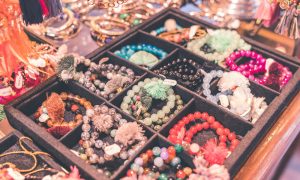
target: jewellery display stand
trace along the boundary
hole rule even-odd
[[[49,134],[46,130],[38,125],[32,117],[35,112],[42,103],[51,92],[67,92],[75,94],[85,98],[94,105],[98,105],[105,104],[118,110],[123,117],[129,121],[135,121],[135,118],[128,114],[121,112],[120,105],[127,91],[143,79],[154,77],[163,78],[152,71],[175,59],[180,58],[189,58],[203,65],[205,71],[220,69],[228,71],[207,60],[189,51],[185,48],[186,44],[180,45],[166,41],[157,37],[152,36],[150,32],[162,26],[167,19],[172,18],[182,27],[187,27],[197,24],[205,28],[210,28],[215,29],[216,27],[174,9],[169,9],[149,19],[135,29],[123,35],[109,45],[104,48],[99,49],[88,56],[92,61],[97,62],[104,57],[109,57],[111,62],[117,64],[132,68],[140,77],[111,100],[106,100],[87,89],[77,82],[73,81],[66,83],[62,82],[56,77],[51,78],[12,102],[5,106],[7,117],[11,125],[33,139],[35,143],[47,150],[54,158],[59,159],[64,166],[76,165],[80,171],[83,178],[92,179],[107,179],[104,175],[100,173],[92,166],[88,164],[69,150],[75,148],[81,136],[81,124],[60,139],[56,139]],[[234,177],[260,141],[276,121],[279,116],[284,110],[295,94],[300,88],[300,73],[299,66],[293,62],[291,58],[267,51],[246,39],[246,41],[252,45],[252,49],[261,54],[267,58],[272,58],[283,65],[288,67],[293,74],[292,78],[284,88],[279,92],[254,82],[250,80],[250,88],[255,95],[265,97],[268,107],[254,125],[246,120],[232,113],[228,110],[205,99],[200,87],[200,93],[194,92],[193,89],[188,89],[180,84],[175,85],[174,89],[175,93],[181,96],[185,106],[173,117],[157,131],[143,125],[143,129],[145,129],[148,140],[146,144],[136,155],[131,157],[122,166],[122,162],[117,165],[119,166],[113,174],[111,179],[119,179],[124,176],[137,155],[149,148],[159,145],[164,146],[172,145],[167,139],[168,133],[171,127],[183,117],[194,111],[207,112],[218,120],[223,125],[236,133],[240,143],[225,161],[225,167],[229,169],[231,177]],[[114,52],[126,45],[138,44],[139,43],[148,43],[164,50],[168,55],[158,63],[150,69],[145,69],[115,55]],[[185,152],[182,154],[184,163],[192,167],[192,157]],[[216,136],[213,132],[207,133],[199,133],[195,139],[208,138],[212,138]],[[216,91],[216,85],[219,79],[215,79],[211,84],[212,92]],[[238,64],[245,59],[242,58],[237,61]],[[202,141],[199,142],[201,146]]]
[[[0,154],[10,153],[23,151],[20,146],[19,142],[18,142],[20,138],[24,137],[24,135],[18,131],[14,131],[9,134],[0,140],[0,145],[1,147]],[[24,170],[31,168],[34,164],[34,161],[31,156],[24,154],[18,153],[20,154],[13,155],[9,155],[5,156],[0,159],[0,164],[1,164],[9,162],[15,164],[17,168]],[[56,162],[52,159],[52,157],[45,155],[36,155],[37,159],[37,165],[36,169],[47,168],[55,169],[56,170],[61,171],[63,167]],[[34,143],[27,139],[24,139],[24,141],[22,141],[22,145],[29,151],[35,152],[38,151],[42,151],[41,148],[37,147]],[[42,171],[34,174],[35,176],[42,177],[47,175],[50,173],[47,171]]]

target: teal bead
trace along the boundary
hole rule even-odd
[[[181,153],[183,151],[183,147],[179,144],[177,144],[173,147],[175,147],[176,153]]]
[[[129,49],[126,54],[129,56],[131,56],[136,52],[134,50],[130,49]]]
[[[126,13],[122,13],[124,14],[120,14],[120,18],[122,19],[126,19],[129,15]]]
[[[139,19],[135,19],[134,18],[133,25],[137,25],[141,23]]]
[[[171,162],[171,165],[174,166],[175,166],[181,163],[181,159],[178,157],[174,157]]]
[[[136,45],[132,45],[131,48],[132,50],[136,51],[137,50],[137,46]]]
[[[162,173],[162,175],[161,173],[158,179],[159,180],[167,180],[168,178],[166,174]]]
[[[153,155],[158,156],[160,156],[161,150],[159,147],[155,147],[151,150],[153,151]]]
[[[81,147],[81,149],[80,147],[78,152],[81,154],[83,154],[85,152],[84,148]]]
[[[134,172],[138,172],[140,167],[140,166],[134,163],[130,165],[132,166],[130,167],[132,171],[133,170]]]

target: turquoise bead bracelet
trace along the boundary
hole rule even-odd
[[[163,27],[165,26],[161,27],[152,31],[151,30],[151,34],[157,36],[167,31],[165,27]],[[176,25],[176,29],[178,30],[182,29],[182,27],[178,25]]]
[[[166,57],[167,55],[167,53],[161,49],[155,46],[148,44],[139,44],[137,45],[127,45],[121,48],[121,49],[114,52],[116,55],[127,60],[129,60],[132,55],[138,51],[145,51],[154,55],[158,57],[158,59],[162,59]]]

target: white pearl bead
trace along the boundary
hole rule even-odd
[[[86,115],[91,118],[91,116],[92,118],[94,114],[94,110],[92,109],[87,109],[86,111]]]

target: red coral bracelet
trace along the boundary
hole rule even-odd
[[[206,112],[202,113],[200,112],[196,112],[188,115],[184,117],[175,125],[170,129],[168,138],[172,143],[176,144],[180,144],[192,155],[202,154],[207,161],[211,164],[223,164],[230,151],[233,151],[239,143],[235,133],[230,131],[228,128],[223,128],[225,127],[214,118],[216,117],[211,116]],[[191,143],[194,136],[199,132],[203,130],[207,130],[209,129],[214,130],[219,137],[219,142],[215,139],[208,140],[204,146],[202,147],[196,143]],[[192,126],[187,130],[187,125],[191,123],[196,122],[196,120],[200,122]],[[229,151],[226,147],[230,144]]]

